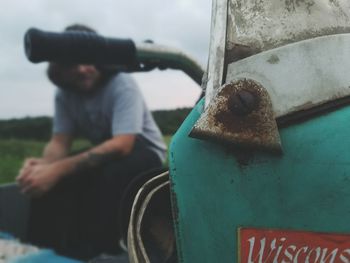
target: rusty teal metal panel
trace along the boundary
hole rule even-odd
[[[237,262],[237,228],[245,227],[302,230],[322,232],[350,233],[350,117],[350,106],[338,110],[280,130],[284,153],[281,157],[256,152],[248,161],[247,156],[237,151],[230,151],[224,146],[188,137],[190,130],[201,114],[203,106],[203,101],[196,106],[173,138],[170,148],[170,171],[172,186],[178,247],[181,262],[223,262]]]

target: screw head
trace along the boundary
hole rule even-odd
[[[255,94],[253,94],[250,92],[246,90],[241,90],[231,95],[228,101],[228,107],[230,111],[236,115],[240,116],[244,116],[249,114],[257,108],[258,104],[258,100]]]

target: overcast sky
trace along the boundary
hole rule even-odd
[[[53,109],[53,97],[55,88],[45,77],[46,64],[31,64],[25,58],[23,48],[23,37],[26,30],[31,27],[52,31],[60,31],[67,25],[74,23],[84,23],[94,28],[102,35],[126,38],[132,38],[136,41],[151,39],[158,43],[168,45],[182,49],[194,56],[201,64],[206,65],[208,52],[211,11],[211,0],[135,0],[131,1],[111,0],[34,0],[27,1],[19,0],[2,0],[0,12],[0,119],[29,116],[52,115]],[[150,73],[141,73],[133,74],[141,88],[148,104],[151,109],[165,109],[188,106],[192,106],[198,97],[200,92],[199,86],[182,72],[169,70],[160,72],[156,70]]]

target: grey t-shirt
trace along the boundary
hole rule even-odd
[[[166,156],[166,147],[164,143],[162,135],[145,103],[142,95],[135,81],[128,74],[120,73],[110,79],[106,85],[91,96],[83,96],[73,92],[57,89],[55,100],[55,111],[53,125],[53,134],[62,134],[79,135],[85,137],[94,144],[98,144],[117,135],[134,134],[140,139],[164,161]]]

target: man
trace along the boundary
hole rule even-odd
[[[117,253],[119,236],[117,222],[119,204],[123,189],[138,174],[149,169],[161,166],[165,158],[166,149],[161,134],[145,104],[137,85],[129,75],[122,73],[113,73],[105,67],[97,65],[73,65],[51,62],[48,69],[48,77],[58,88],[55,99],[55,111],[53,123],[53,136],[44,151],[42,158],[30,158],[25,161],[17,179],[23,193],[32,197],[32,206],[28,237],[29,241],[39,245],[53,248],[66,255],[81,258],[89,258],[101,253]],[[73,139],[82,135],[95,145],[90,149],[74,155],[70,155],[70,149]],[[74,25],[65,29],[94,32],[86,26]]]

